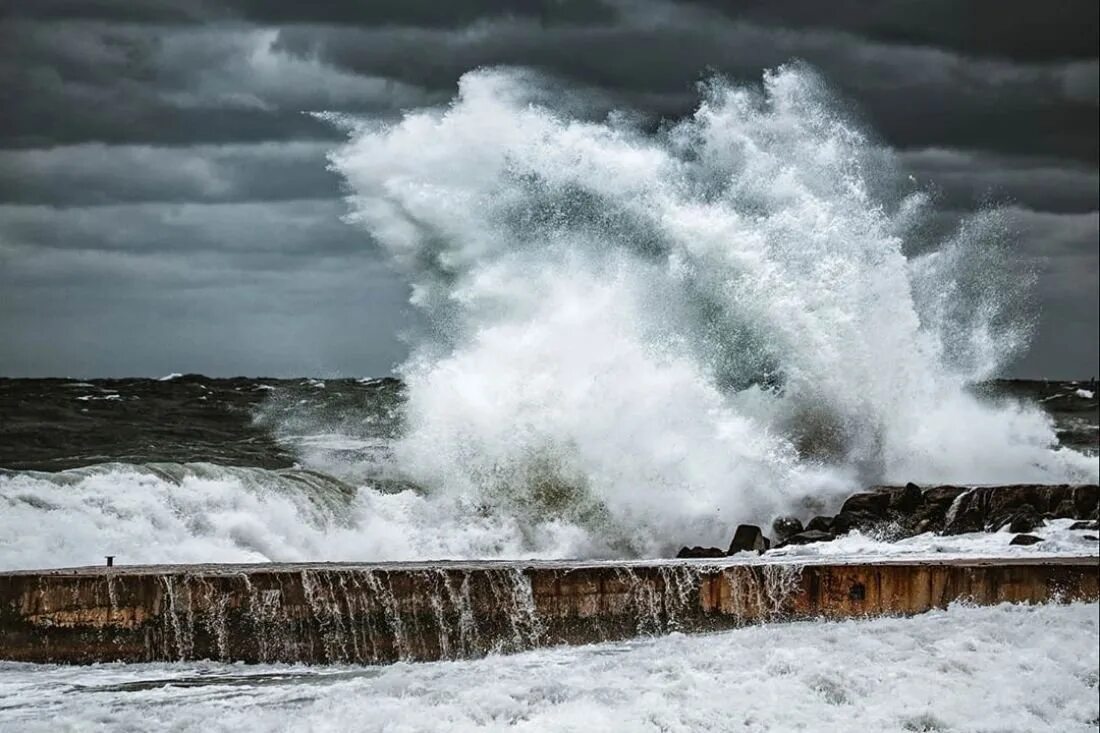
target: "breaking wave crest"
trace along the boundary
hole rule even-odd
[[[483,70],[466,74],[449,108],[412,112],[396,125],[359,127],[330,161],[351,187],[349,220],[364,228],[412,281],[412,302],[428,323],[402,372],[407,384],[406,432],[394,445],[394,456],[407,476],[434,497],[461,501],[518,521],[531,534],[561,522],[582,528],[592,550],[654,554],[684,540],[720,543],[734,521],[764,520],[801,502],[816,504],[872,481],[1012,482],[1096,479],[1096,460],[1058,450],[1050,421],[1037,407],[983,404],[967,391],[968,384],[990,377],[1027,343],[1029,328],[1018,299],[1028,276],[1006,268],[1007,228],[996,210],[970,218],[943,241],[926,242],[928,197],[896,168],[890,154],[847,119],[818,77],[798,65],[766,73],[761,88],[709,81],[693,116],[653,133],[637,128],[623,115],[589,122],[555,106],[553,91],[528,71]]]
[[[0,471],[0,568],[15,569],[102,564],[104,555],[115,555],[125,564],[339,560],[379,561],[424,558],[551,556],[569,541],[563,537],[540,552],[530,552],[515,521],[494,517],[475,517],[428,500],[411,490],[388,492],[355,487],[319,472],[295,469],[277,470],[220,466],[200,463],[112,464],[56,472]]]

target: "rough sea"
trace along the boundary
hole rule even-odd
[[[176,374],[160,380],[0,380],[0,569],[127,563],[671,557],[681,545],[725,545],[736,524],[829,513],[850,493],[878,483],[957,484],[1098,482],[1096,384],[994,381],[1028,345],[1034,311],[1027,294],[1035,273],[1011,257],[1012,229],[994,206],[945,229],[930,206],[934,190],[904,174],[891,151],[855,123],[817,75],[796,64],[769,71],[759,86],[707,81],[695,113],[654,130],[624,114],[593,121],[572,95],[530,71],[486,68],[465,74],[450,106],[412,111],[387,126],[326,115],[349,136],[329,162],[346,183],[348,219],[407,281],[418,320],[397,379],[221,379]],[[1097,604],[1035,607],[953,608],[913,618],[765,626],[696,637],[677,636],[464,661],[371,668],[312,668],[188,663],[70,668],[0,663],[0,730],[236,730],[829,731],[1096,731],[1099,628]],[[1044,544],[1009,549],[1007,532],[888,543],[856,534],[803,552],[873,555],[892,553],[1096,553],[1096,547],[1057,523]]]

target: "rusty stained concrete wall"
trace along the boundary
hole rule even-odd
[[[853,564],[717,563],[711,561],[641,564],[588,563],[569,567],[556,563],[194,566],[101,568],[0,574],[0,659],[37,662],[166,661],[196,659],[255,662],[362,663],[461,658],[549,645],[585,643],[676,631],[699,632],[761,622],[919,613],[960,600],[978,603],[1098,600],[1098,558],[858,562]]]

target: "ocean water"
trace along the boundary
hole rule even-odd
[[[1100,613],[1096,604],[1040,606],[954,607],[913,618],[760,626],[701,636],[677,635],[579,647],[549,649],[468,661],[364,667],[245,666],[211,663],[116,665],[69,667],[0,663],[0,731],[191,731],[503,731],[680,731],[900,731],[1012,733],[1095,731],[1099,719]]]

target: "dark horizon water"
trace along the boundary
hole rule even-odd
[[[403,385],[397,378],[337,379],[215,378],[192,374],[166,379],[130,378],[78,380],[61,378],[0,378],[0,469],[55,471],[101,463],[208,462],[223,465],[277,469],[293,467],[299,460],[286,434],[296,432],[344,433],[388,439],[400,431]],[[1061,445],[1095,453],[1100,447],[1100,420],[1095,383],[1082,381],[995,380],[976,386],[974,391],[993,402],[1013,399],[1039,404],[1054,420]]]

